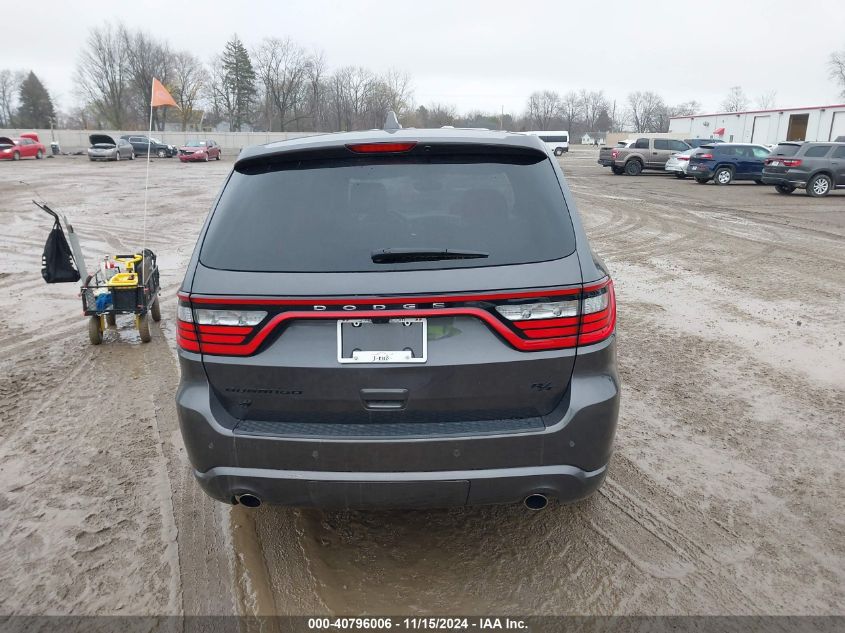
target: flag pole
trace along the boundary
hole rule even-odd
[[[150,109],[150,113],[147,140],[148,139],[144,196],[143,223],[143,229],[142,248],[141,255],[143,256],[146,244],[147,207],[148,199],[149,170],[150,162],[151,138],[153,116],[154,82],[151,86]]]

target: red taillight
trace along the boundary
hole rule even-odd
[[[689,156],[676,156],[676,159],[679,161],[689,161]]]
[[[346,148],[356,153],[399,153],[408,152],[416,146],[417,142],[381,142],[377,143],[346,144]]]
[[[611,157],[612,159],[616,159],[617,158],[619,154],[618,150],[615,149],[611,151]]]
[[[187,301],[181,300],[178,307],[177,318],[177,342],[180,348],[193,352],[206,352],[239,355],[245,354],[242,344],[254,333],[256,327],[268,314],[264,311],[223,309],[225,310],[211,310],[203,308],[194,309]]]
[[[541,305],[540,314],[545,315],[551,306],[560,311],[565,310],[564,302],[533,304],[520,304],[497,307],[497,312],[510,319],[526,338],[532,339],[533,349],[551,349],[566,348],[597,343],[609,337],[614,331],[616,316],[615,296],[612,281],[608,280],[604,283],[586,288],[580,299],[571,301],[577,305],[577,315],[558,318],[532,318],[532,306]],[[525,315],[522,319],[514,316],[518,314]]]
[[[776,157],[765,158],[764,165],[771,165],[775,163],[778,163],[783,166],[788,167],[799,167],[802,163],[802,159],[796,159]]]
[[[698,158],[704,160],[712,160],[714,156],[710,153],[703,153],[705,154],[700,154],[696,156]]]

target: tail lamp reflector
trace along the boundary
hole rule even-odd
[[[177,311],[177,342],[180,347],[188,351],[201,352],[201,344],[212,344],[216,346],[241,345],[253,331],[255,326],[262,322],[267,315],[267,311],[227,309],[222,310],[202,309],[192,309],[190,305],[180,302]]]

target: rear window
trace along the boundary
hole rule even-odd
[[[552,136],[548,135],[541,135],[540,138],[543,141],[547,143],[568,143],[568,137],[564,135],[556,135]]]
[[[832,147],[831,145],[822,145],[820,146],[813,146],[808,148],[804,154],[805,157],[825,157]]]
[[[797,153],[801,146],[796,144],[785,143],[777,145],[775,149],[773,150],[772,155],[781,156],[793,156]]]
[[[277,163],[268,168],[236,170],[230,178],[214,212],[199,257],[204,266],[227,270],[273,272],[351,272],[458,268],[539,262],[565,257],[575,250],[575,238],[569,214],[554,170],[548,158],[536,156],[442,156],[346,158]],[[489,254],[482,259],[373,263],[372,252],[384,249],[444,249],[481,251]]]

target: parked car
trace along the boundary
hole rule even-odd
[[[845,188],[845,142],[835,142],[780,143],[773,153],[765,162],[762,178],[763,183],[773,185],[779,193],[790,194],[797,188],[803,188],[809,196],[817,197],[826,196],[834,189]]]
[[[203,161],[207,162],[211,159],[220,160],[221,156],[221,150],[218,144],[212,140],[203,140],[201,141],[189,141],[183,146],[179,148],[179,158],[181,162],[199,161]]]
[[[34,140],[30,135],[23,135],[18,138],[4,137],[0,137],[0,160],[17,160],[30,157],[38,159],[42,159],[46,154],[46,149],[44,145],[37,140],[37,135]]]
[[[102,160],[111,160],[118,161],[123,159],[127,159],[131,160],[135,158],[135,153],[131,144],[123,138],[119,138],[116,142],[113,137],[103,134],[91,134],[89,137],[90,146],[87,152],[88,156],[91,161]]]
[[[243,149],[202,231],[179,293],[177,333],[181,376],[176,405],[187,452],[201,487],[214,499],[253,507],[265,502],[297,506],[442,506],[524,501],[532,509],[544,507],[549,497],[571,502],[595,492],[606,474],[617,420],[620,390],[615,357],[615,303],[613,286],[605,266],[592,251],[558,162],[536,136],[487,130],[394,128],[308,137]]]
[[[125,135],[120,138],[128,141],[132,146],[136,155],[142,157],[146,157],[148,153],[148,145],[149,147],[149,154],[160,158],[171,157],[175,156],[178,151],[175,146],[163,143],[155,138],[148,137],[144,135]]]
[[[689,165],[690,156],[696,151],[696,148],[690,148],[690,149],[671,155],[668,160],[665,166],[665,171],[673,174],[680,179],[685,179],[687,176],[687,172]]]
[[[726,185],[736,180],[752,180],[762,185],[761,179],[764,161],[770,154],[769,149],[761,145],[734,143],[722,143],[711,145],[705,145],[690,156],[687,174],[694,177],[699,184],[705,184],[712,179],[717,185]]]
[[[691,148],[698,148],[704,145],[712,145],[725,142],[720,139],[706,139],[696,138],[694,139],[683,139]]]
[[[691,149],[689,145],[683,141],[663,138],[640,137],[626,147],[604,148],[600,150],[598,164],[605,166],[610,166],[614,174],[619,175],[624,174],[634,176],[641,174],[643,170],[663,170],[671,154]]]

